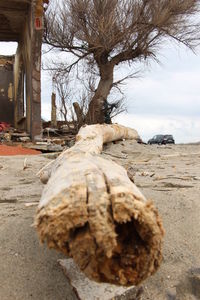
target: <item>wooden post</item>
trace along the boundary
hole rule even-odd
[[[51,126],[54,128],[58,127],[57,126],[57,118],[56,114],[57,115],[56,100],[56,94],[54,93],[52,93],[51,102],[52,106],[51,107]]]

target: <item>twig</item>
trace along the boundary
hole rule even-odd
[[[23,164],[23,170],[27,169],[28,167],[27,162],[27,158],[25,158]]]
[[[45,165],[45,166],[40,169],[36,175],[38,178],[40,176],[42,172],[54,162],[54,160],[51,161]]]

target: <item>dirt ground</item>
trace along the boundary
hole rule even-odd
[[[140,145],[132,141],[123,141],[106,145],[102,155],[117,162],[125,167],[133,178],[136,184],[148,199],[152,199],[157,207],[163,220],[165,230],[164,255],[162,266],[156,274],[141,284],[142,288],[141,300],[161,300],[168,299],[187,300],[200,299],[200,145],[176,145],[158,146]],[[35,212],[43,187],[36,175],[40,168],[49,162],[49,155],[39,155],[35,156],[26,156],[27,169],[23,170],[25,156],[0,157],[0,264],[1,268],[0,275],[0,300],[68,300],[75,299],[65,277],[57,263],[58,258],[64,258],[58,253],[40,245],[36,232],[32,225]]]

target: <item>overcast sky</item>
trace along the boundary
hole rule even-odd
[[[159,56],[162,65],[152,64],[150,69],[147,70],[143,77],[138,80],[132,79],[128,81],[126,92],[128,100],[128,113],[126,116],[122,115],[117,118],[117,122],[136,128],[139,132],[145,141],[155,134],[164,133],[173,134],[177,142],[181,142],[200,141],[200,52],[195,55],[191,52],[183,48],[176,49],[169,46],[162,50],[162,55]]]
[[[161,64],[152,63],[139,79],[129,79],[124,89],[127,99],[127,104],[128,112],[117,117],[115,121],[124,125],[135,128],[139,133],[142,138],[146,141],[156,134],[173,134],[176,142],[191,142],[200,141],[200,49],[196,55],[183,47],[176,48],[165,43],[159,57]],[[43,72],[42,77],[42,117],[45,119],[50,119],[50,100],[52,89],[51,79]],[[16,46],[12,43],[0,43],[0,54],[8,55],[14,53]],[[119,77],[123,69],[118,70]]]

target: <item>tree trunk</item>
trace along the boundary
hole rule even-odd
[[[77,119],[77,126],[79,130],[80,128],[83,124],[84,120],[84,117],[82,109],[81,109],[79,104],[78,102],[74,102],[73,105],[74,109]]]
[[[113,74],[114,66],[109,63],[105,64],[107,65],[103,65],[99,66],[100,74],[100,80],[96,91],[89,105],[88,113],[87,113],[85,121],[86,124],[95,124],[99,123],[100,124],[104,123],[104,114],[103,110],[104,102],[106,101],[112,87],[113,81]]]
[[[76,138],[76,144],[71,148],[65,151],[50,165],[48,164],[46,169],[42,169],[40,176],[48,182],[43,192],[36,216],[35,222],[41,241],[46,241],[49,247],[57,249],[73,258],[82,271],[90,278],[96,281],[113,283],[119,285],[136,285],[156,271],[160,264],[162,259],[161,253],[163,234],[162,224],[157,211],[151,202],[147,201],[135,185],[130,181],[124,168],[111,161],[104,159],[99,155],[104,143],[124,138],[135,139],[139,137],[136,131],[119,125],[92,125],[81,128]]]
[[[67,123],[67,115],[68,111],[66,106],[65,99],[64,97],[61,97],[61,106],[60,111],[62,115],[63,116],[66,123]]]

